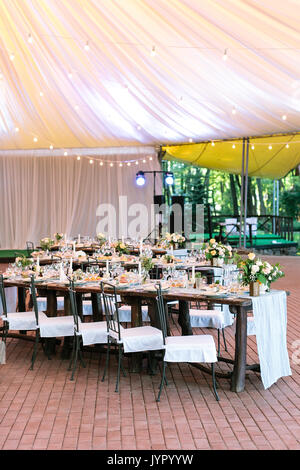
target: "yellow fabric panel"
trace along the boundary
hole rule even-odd
[[[264,178],[279,179],[283,177],[300,163],[300,135],[295,134],[291,135],[280,135],[267,137],[251,138],[249,146],[249,164],[248,168],[249,176],[254,176]],[[214,169],[237,174],[241,174],[242,166],[242,154],[243,140],[234,140],[232,141],[218,141],[213,144],[209,142],[176,146],[166,146],[161,149],[167,151],[163,159],[188,162],[194,165],[206,168]]]

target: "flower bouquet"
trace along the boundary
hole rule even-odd
[[[102,233],[98,233],[96,236],[97,241],[98,241],[100,246],[104,245],[106,242],[106,238],[104,234]]]
[[[160,240],[159,244],[165,247],[173,247],[175,250],[176,246],[181,247],[183,246],[185,241],[185,237],[178,233],[177,232],[173,233],[166,232],[165,236]]]
[[[232,249],[230,245],[225,245],[218,242],[214,239],[210,239],[209,242],[205,243],[203,247],[205,254],[206,259],[211,261],[212,266],[222,266],[224,262],[225,258],[227,260],[232,258]]]
[[[154,266],[153,262],[152,257],[145,256],[141,256],[140,258],[142,271],[143,273],[143,279],[144,283],[146,281],[149,274],[149,272]]]
[[[116,252],[120,255],[124,254],[128,254],[129,252],[128,246],[124,243],[121,241],[119,241],[115,243],[114,242],[113,246]]]
[[[162,262],[168,264],[170,264],[174,262],[175,257],[173,255],[165,254],[167,255],[163,255],[162,258]]]
[[[54,238],[57,242],[58,244],[63,238],[64,234],[62,233],[55,233],[54,236]]]
[[[242,272],[242,285],[249,285],[250,289],[250,296],[257,296],[265,290],[269,290],[271,283],[280,278],[284,276],[284,274],[279,264],[272,265],[266,261],[262,261],[261,259],[256,257],[255,253],[249,253],[247,260],[240,260],[237,264]]]
[[[43,250],[48,252],[54,244],[54,240],[50,238],[47,237],[40,240],[40,245],[42,249]]]
[[[22,268],[22,269],[30,267],[33,264],[34,260],[30,258],[26,258],[26,257],[27,256],[23,255],[19,257],[18,256],[15,260],[15,263],[18,268]]]

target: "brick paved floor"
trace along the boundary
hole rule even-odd
[[[60,359],[59,348],[55,357],[49,362],[40,349],[34,371],[29,370],[33,343],[8,338],[7,349],[7,364],[0,366],[0,449],[72,449],[266,449],[300,449],[300,366],[291,362],[292,376],[281,379],[268,390],[264,390],[258,374],[249,371],[246,382],[246,390],[239,394],[230,392],[229,382],[224,379],[219,380],[220,402],[216,402],[211,389],[211,378],[189,365],[171,365],[168,369],[169,386],[163,391],[160,404],[155,402],[160,376],[148,376],[145,369],[142,374],[130,374],[121,379],[121,390],[119,394],[115,393],[116,361],[112,358],[108,380],[100,382],[105,358],[99,359],[95,353],[85,353],[86,367],[77,371],[74,383],[69,380],[70,375],[67,371],[68,361]],[[300,308],[300,258],[281,256],[280,261],[286,272],[286,277],[276,282],[276,288],[285,288],[291,292],[288,302],[288,332],[287,336],[290,358],[293,352],[292,343],[300,338],[299,312]],[[255,337],[249,337],[248,356],[249,362],[257,361]],[[233,352],[234,331],[232,327],[226,329],[226,336],[229,348],[229,357]],[[173,333],[178,334],[177,326],[173,325]],[[214,330],[201,330],[210,333]]]

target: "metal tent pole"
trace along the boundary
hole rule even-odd
[[[276,181],[274,178],[273,183],[273,209],[272,226],[272,231],[274,235],[275,233],[275,224],[276,206]]]
[[[244,169],[245,149],[245,138],[243,138],[242,155],[242,160],[241,179],[241,191],[240,210],[240,214],[239,233],[239,245],[240,249],[242,245],[241,237],[242,231],[242,227],[243,215],[242,217],[243,211],[244,191]]]
[[[245,178],[244,200],[244,246],[246,249],[246,244],[247,226],[246,222],[247,216],[247,209],[248,197],[247,199],[248,193],[248,171],[249,151],[249,138],[247,138],[246,145],[246,151]]]
[[[276,215],[279,216],[279,180],[277,180],[277,191],[276,200],[277,198],[276,203]]]

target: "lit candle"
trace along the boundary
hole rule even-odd
[[[37,266],[39,269],[40,266],[39,257],[37,257]]]
[[[64,264],[60,263],[60,281],[63,281],[64,279],[64,274],[63,265]]]
[[[140,277],[142,273],[141,268],[141,262],[139,262],[138,265],[138,273]]]
[[[106,273],[109,274],[109,260],[106,260]]]
[[[75,254],[75,248],[76,242],[74,240],[73,245],[73,250]]]

